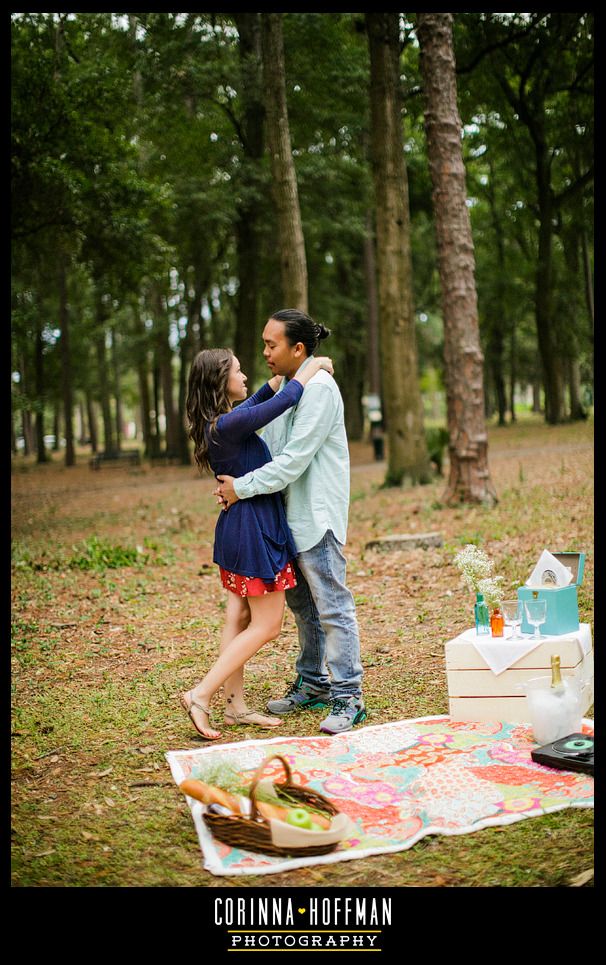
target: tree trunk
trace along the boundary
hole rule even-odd
[[[419,384],[412,283],[412,270],[407,173],[404,160],[399,57],[399,13],[366,13],[369,42],[371,77],[371,120],[377,228],[377,255],[382,373],[388,444],[388,463],[385,485],[400,485],[406,478],[414,484],[429,481],[431,473],[423,422],[423,407]]]
[[[287,108],[284,55],[281,13],[261,13],[263,74],[265,92],[267,140],[269,149],[273,191],[277,214],[277,241],[280,252],[282,290],[285,306],[308,312],[308,286],[307,267],[296,176],[291,144]]]
[[[34,434],[32,428],[31,412],[24,408],[22,411],[22,431],[24,442],[24,455],[28,455],[32,453],[34,449]]]
[[[581,389],[580,366],[578,358],[571,357],[568,361],[568,377],[570,408],[570,418],[574,421],[587,419],[587,414],[581,401]]]
[[[113,426],[111,414],[110,391],[106,347],[106,323],[108,315],[107,310],[102,294],[98,292],[96,300],[96,323],[95,346],[97,358],[99,391],[104,434],[103,447],[104,453],[108,455],[114,452]]]
[[[29,366],[26,366],[26,359],[23,353],[21,357],[19,388],[23,399],[21,413],[22,434],[24,442],[24,446],[23,451],[24,455],[29,455],[34,451],[35,445],[35,439],[32,424],[31,410],[25,407],[26,401],[29,397]]]
[[[48,461],[44,440],[44,368],[43,345],[41,328],[39,320],[36,322],[35,339],[35,388],[36,402],[37,406],[35,427],[37,450],[37,462],[40,464]]]
[[[263,210],[262,181],[262,161],[264,146],[264,117],[261,36],[261,15],[257,13],[233,13],[239,35],[239,46],[242,83],[243,114],[241,124],[244,155],[240,173],[242,188],[236,223],[236,239],[239,285],[236,309],[236,322],[234,351],[252,387],[255,383],[256,367],[260,338],[258,311],[259,273],[259,225]]]
[[[517,351],[516,328],[515,318],[513,316],[511,320],[510,343],[510,373],[509,386],[510,408],[510,420],[512,424],[516,422],[515,403],[515,392],[517,369]]]
[[[98,435],[96,414],[94,408],[94,403],[90,391],[86,389],[85,397],[86,401],[86,409],[88,422],[89,438],[92,454],[96,454],[98,450]]]
[[[448,485],[443,498],[447,504],[462,502],[495,505],[497,499],[488,468],[488,443],[484,413],[483,357],[480,345],[475,280],[475,264],[461,146],[461,123],[457,103],[456,77],[452,33],[452,13],[418,13],[417,24],[425,102],[425,123],[430,171],[432,183],[444,323],[446,392],[450,466]]]
[[[151,438],[151,447],[150,454],[152,457],[160,454],[161,448],[160,408],[160,369],[156,357],[154,357],[154,361],[152,373],[154,409],[154,432]]]
[[[115,408],[116,448],[117,452],[121,452],[121,445],[123,430],[121,389],[116,327],[112,324],[111,331],[111,356],[113,373]]]
[[[11,403],[11,451],[14,456],[18,453],[16,432],[15,427],[15,414],[13,405]]]
[[[365,355],[360,353],[358,345],[347,339],[343,347],[343,365],[344,379],[336,378],[343,398],[344,410],[344,416],[347,438],[351,441],[361,440],[364,433],[364,418],[361,400],[363,392],[365,373]]]
[[[154,326],[156,333],[156,346],[166,425],[166,452],[169,457],[174,458],[179,455],[178,432],[178,421],[174,403],[173,390],[172,350],[169,341],[169,321],[167,313],[159,286],[155,284],[152,292],[154,312]]]
[[[132,303],[134,328],[136,347],[136,362],[139,390],[141,421],[144,449],[144,454],[147,458],[153,453],[150,411],[151,408],[148,375],[147,346],[147,334],[141,316],[138,300],[134,298]]]
[[[53,452],[58,452],[60,449],[60,434],[61,430],[60,419],[60,403],[56,401],[54,405],[53,424],[53,428],[54,442],[52,448]]]
[[[368,328],[367,357],[367,380],[369,393],[381,397],[381,383],[379,333],[379,315],[376,270],[375,239],[372,213],[369,209],[366,219],[366,231],[364,239],[364,273],[367,296]]]
[[[552,220],[554,216],[547,151],[543,139],[539,138],[536,143],[536,158],[538,189],[539,227],[538,256],[536,275],[535,312],[539,353],[543,371],[543,383],[545,394],[545,419],[548,424],[555,424],[564,421],[564,400],[558,354],[557,352],[552,307],[552,250],[553,228]]]
[[[178,446],[181,464],[190,466],[191,460],[186,423],[186,401],[189,370],[192,358],[193,328],[194,320],[199,312],[199,302],[195,295],[188,305],[187,327],[184,335],[180,342],[179,360],[178,405]]]
[[[582,229],[578,221],[573,220],[560,230],[560,241],[562,245],[569,278],[565,282],[566,293],[564,302],[570,306],[569,317],[578,320],[577,324],[565,326],[563,343],[561,349],[564,361],[564,375],[568,388],[569,416],[572,421],[582,420],[588,417],[581,401],[581,379],[579,355],[580,330],[580,317],[582,301],[578,291],[583,287],[580,278],[581,272],[582,240]]]
[[[78,427],[77,440],[79,445],[81,446],[85,445],[87,440],[86,431],[86,423],[84,405],[84,401],[80,398],[77,405],[78,421]]]
[[[593,275],[586,230],[583,225],[581,229],[581,236],[584,278],[584,282],[585,294],[591,326],[592,337],[594,330],[594,303],[593,280]]]
[[[72,392],[72,381],[68,299],[66,269],[64,256],[60,251],[58,269],[59,317],[61,360],[61,374],[63,386],[63,399],[66,447],[65,456],[65,466],[70,467],[75,465],[75,455],[72,416],[73,405]]]
[[[353,441],[362,439],[364,427],[362,403],[367,355],[362,338],[365,326],[363,306],[356,306],[344,320],[342,344],[342,373],[337,370],[336,379],[343,397],[345,426],[348,439]],[[362,266],[355,263],[348,270],[342,261],[338,261],[336,272],[338,289],[342,291],[347,291],[350,271],[356,275]]]
[[[489,177],[487,194],[494,233],[497,258],[497,276],[495,280],[496,297],[492,303],[487,350],[488,359],[496,397],[499,426],[505,426],[506,420],[507,400],[506,396],[503,359],[504,339],[504,331],[507,317],[504,288],[506,276],[504,235],[495,196],[495,183],[496,177],[493,164],[489,161]],[[514,337],[512,332],[510,362],[511,418],[515,421],[513,391],[515,361],[513,353]]]

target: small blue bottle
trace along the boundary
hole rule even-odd
[[[490,635],[491,631],[489,613],[488,608],[484,600],[483,594],[477,593],[475,607],[474,605],[475,626],[477,635]]]

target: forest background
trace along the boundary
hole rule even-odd
[[[13,286],[11,446],[14,454],[35,453],[38,463],[64,447],[66,465],[73,465],[78,444],[108,455],[134,445],[147,456],[192,461],[184,414],[187,374],[192,357],[199,348],[226,344],[234,349],[253,387],[266,378],[260,333],[267,317],[285,302],[282,262],[287,245],[279,230],[267,140],[270,118],[263,79],[262,14],[181,13],[12,14],[12,180]],[[504,424],[526,409],[544,413],[548,423],[585,418],[593,400],[593,16],[585,13],[456,13],[453,26],[462,149],[473,238],[485,414]],[[300,214],[309,286],[304,296],[310,315],[333,330],[329,348],[344,400],[348,437],[362,439],[372,411],[390,412],[383,376],[398,337],[380,332],[381,281],[377,291],[376,227],[379,204],[372,180],[378,145],[372,122],[368,27],[363,13],[294,13],[277,15],[284,47],[284,88],[297,194],[290,210]],[[398,35],[405,206],[412,269],[408,281],[413,325],[405,337],[415,343],[425,428],[446,425],[444,330],[415,15],[401,15]]]

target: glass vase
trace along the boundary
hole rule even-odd
[[[479,635],[489,635],[491,631],[489,611],[482,594],[478,593],[476,598],[476,602],[474,606],[474,615],[476,634]]]

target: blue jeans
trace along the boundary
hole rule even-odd
[[[360,656],[360,641],[353,596],[345,584],[346,561],[340,544],[329,529],[318,544],[297,556],[294,562],[297,586],[286,591],[286,600],[294,615],[298,629],[300,650],[296,663],[296,670],[306,683],[316,688],[330,689],[330,697],[361,696],[362,667]]]

